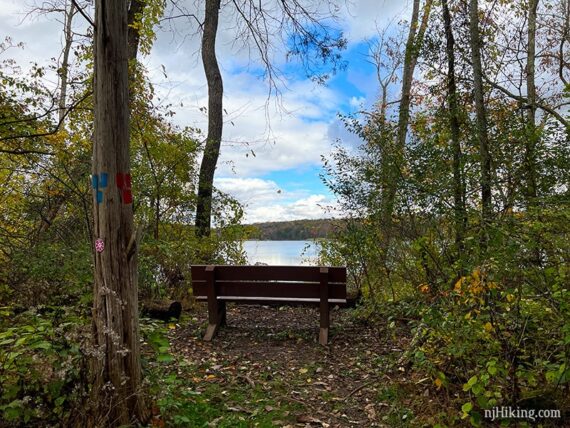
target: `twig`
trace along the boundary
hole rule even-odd
[[[372,380],[361,385],[349,393],[342,401],[346,401],[349,398],[355,394],[359,391],[376,382],[376,380]]]

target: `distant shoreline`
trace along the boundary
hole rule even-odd
[[[254,230],[249,240],[274,241],[291,241],[308,240],[327,239],[331,237],[334,232],[338,227],[338,220],[330,219],[320,219],[308,220],[300,220],[277,222],[267,222],[248,224],[243,226]]]

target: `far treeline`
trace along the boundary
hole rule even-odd
[[[251,238],[262,240],[298,240],[325,239],[331,237],[333,233],[337,230],[340,225],[338,221],[327,219],[316,219],[314,220],[305,219],[289,221],[256,223],[247,226],[252,228]]]

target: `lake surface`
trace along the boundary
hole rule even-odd
[[[244,249],[247,255],[249,264],[261,263],[265,263],[269,265],[316,265],[317,255],[317,250],[314,241],[272,241],[250,240],[244,242]]]

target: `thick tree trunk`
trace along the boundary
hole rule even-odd
[[[202,48],[202,59],[208,84],[208,132],[199,174],[197,206],[196,211],[196,228],[195,233],[198,238],[210,236],[213,185],[214,175],[219,155],[223,128],[223,107],[222,103],[223,91],[223,83],[216,56],[215,46],[218,24],[220,0],[205,0],[205,19],[203,27]]]
[[[527,112],[527,123],[528,135],[526,141],[525,153],[526,169],[526,194],[528,206],[533,206],[537,196],[536,169],[536,147],[538,138],[536,124],[536,97],[535,74],[536,40],[536,25],[537,11],[539,0],[529,0],[528,11],[527,45],[527,57],[526,70],[527,92],[528,105]]]
[[[447,85],[447,91],[449,119],[453,157],[453,182],[454,204],[455,238],[456,245],[460,253],[463,248],[463,241],[467,224],[467,220],[465,204],[465,192],[463,184],[462,163],[462,152],[460,140],[460,128],[458,98],[455,74],[455,42],[453,34],[450,14],[447,0],[442,0],[442,8],[444,25],[446,40],[446,52],[448,68]]]
[[[141,368],[140,364],[136,246],[134,237],[132,197],[130,191],[129,113],[127,33],[127,1],[96,0],[96,9],[94,89],[95,113],[92,174],[94,191],[93,206],[95,245],[95,265],[93,319],[92,398],[94,410],[91,426],[111,426],[128,425],[134,421],[145,422],[146,411],[141,393]]]
[[[481,173],[480,181],[481,191],[482,213],[481,242],[481,252],[483,256],[485,255],[488,241],[488,228],[492,218],[491,164],[487,128],[487,121],[484,101],[483,80],[481,57],[481,42],[479,29],[478,0],[470,0],[469,7],[470,25],[470,43],[473,74],[474,97],[476,114],[476,137],[479,144],[479,149]]]

